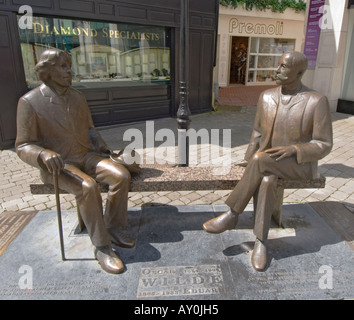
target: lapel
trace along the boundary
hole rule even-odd
[[[302,126],[304,126],[303,122],[304,114],[307,104],[305,99],[305,95],[302,88],[302,90],[297,95],[291,103],[289,107],[289,114],[290,120],[288,126],[288,132],[291,132],[291,139],[296,140],[300,141],[303,133],[304,127]]]
[[[301,130],[302,125],[301,125],[303,117],[304,112],[307,105],[305,97],[306,91],[306,87],[302,86],[301,90],[300,91],[293,99],[290,103],[289,110],[289,117],[291,117],[291,121],[288,122],[293,126],[293,130],[295,130],[295,128],[298,128],[297,131]]]
[[[280,101],[281,93],[281,86],[278,86],[271,96],[272,100],[268,109],[267,114],[273,125],[276,116]],[[305,87],[303,86],[299,93],[290,101],[289,109],[293,108],[295,106],[304,100],[304,92],[306,92]],[[303,109],[306,105],[307,104],[303,104],[299,106]]]
[[[43,96],[49,99],[49,102],[55,104],[62,104],[62,100],[49,88],[51,87],[49,87],[44,84],[43,83],[40,87],[40,90]]]
[[[261,132],[261,138],[259,142],[259,151],[263,151],[268,148],[271,138],[274,124],[279,104],[280,92],[280,87],[278,87],[273,90],[263,96],[262,111],[263,111],[261,117],[260,122],[262,134]]]
[[[294,139],[296,136],[300,137],[301,135],[303,116],[307,103],[303,103],[306,102],[305,96],[306,92],[306,87],[302,86],[301,90],[296,96],[292,98],[288,107],[288,113],[289,119],[287,127],[287,131],[292,133],[291,134]],[[268,116],[269,126],[271,123],[271,127],[273,130],[276,116],[280,104],[281,92],[281,88],[280,86],[272,93],[272,101],[271,106],[268,111]]]
[[[269,122],[268,124],[269,128],[273,128],[275,120],[279,105],[279,101],[281,94],[281,86],[278,86],[274,91],[272,94],[270,99],[269,100],[269,104],[267,112],[267,118]]]
[[[40,85],[40,90],[43,96],[47,101],[47,102],[44,108],[41,109],[48,115],[53,123],[56,123],[66,130],[71,129],[68,119],[67,106],[63,99],[61,98],[53,91],[49,87],[44,84]]]
[[[302,88],[298,94],[294,97],[290,103],[289,109],[293,108],[295,106],[299,103],[304,100],[303,91],[304,90],[303,87]]]

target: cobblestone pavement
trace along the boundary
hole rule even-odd
[[[319,162],[319,171],[327,177],[326,187],[322,189],[295,189],[285,190],[284,202],[291,203],[321,201],[339,201],[345,204],[354,213],[354,115],[333,113],[334,145],[332,152]],[[29,184],[38,180],[39,174],[38,169],[33,168],[21,161],[17,156],[13,149],[0,151],[0,202],[0,213],[7,211],[30,210],[55,210],[55,195],[32,195],[29,188]],[[224,106],[213,112],[192,116],[191,128],[198,130],[205,128],[210,133],[212,129],[219,129],[220,143],[222,143],[223,129],[231,129],[231,144],[232,164],[241,161],[250,138],[255,112],[255,107],[228,107]],[[136,207],[149,203],[155,203],[173,205],[180,205],[223,204],[230,191],[221,190],[197,191],[163,192],[142,192],[129,194],[129,207]],[[123,141],[123,135],[129,129],[138,129],[147,140],[146,130],[147,126],[154,127],[154,133],[163,128],[172,130],[177,140],[176,119],[169,118],[156,120],[148,124],[145,122],[100,129],[102,135],[110,147],[117,150],[131,143],[134,140]],[[212,145],[203,143],[199,148],[200,162],[210,162],[214,156],[212,152],[202,152],[212,150]],[[61,195],[61,204],[62,210],[74,209],[76,205],[74,197],[70,195]],[[154,142],[155,149],[163,143],[156,138]],[[165,150],[173,150],[174,146],[171,146]]]

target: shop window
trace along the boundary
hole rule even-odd
[[[261,38],[250,38],[250,48],[248,70],[248,82],[270,82],[275,81],[275,72],[278,65],[278,61],[283,53],[289,51],[293,51],[295,48],[295,39],[283,39]]]
[[[93,88],[170,84],[170,37],[168,28],[152,26],[88,21],[45,17],[33,17],[33,29],[19,29],[21,48],[27,84],[30,89],[36,87],[41,83],[34,69],[42,52],[48,48],[56,48],[68,51],[72,57],[73,87],[79,88]]]

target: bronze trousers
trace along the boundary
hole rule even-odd
[[[65,167],[58,177],[59,188],[60,188],[74,195],[78,205],[80,213],[84,222],[93,245],[97,247],[101,247],[110,244],[110,238],[107,229],[127,225],[127,209],[128,195],[131,177],[129,172],[124,166],[114,163],[109,159],[105,158],[93,153],[89,153],[78,163],[65,163]],[[102,199],[97,182],[108,184],[109,188],[104,216],[103,211]],[[42,170],[41,174],[43,182],[48,183],[53,183],[53,176],[48,172]]]
[[[272,214],[276,197],[277,182],[278,178],[295,180],[300,179],[308,179],[313,177],[312,166],[310,163],[302,164],[297,163],[295,157],[287,158],[277,161],[267,153],[263,152],[259,152],[253,155],[246,168],[243,176],[225,202],[232,209],[239,214],[242,213],[252,197],[256,194],[258,195],[257,200],[255,216],[254,234],[258,238],[263,241],[267,239]]]

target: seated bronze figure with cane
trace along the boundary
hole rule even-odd
[[[36,66],[37,73],[43,84],[29,92],[19,99],[18,105],[16,151],[19,157],[25,162],[40,169],[41,178],[44,183],[48,183],[75,195],[81,215],[95,250],[95,256],[104,270],[110,273],[120,273],[124,271],[124,264],[112,249],[111,242],[126,248],[132,248],[135,244],[134,240],[122,231],[122,227],[127,226],[127,202],[131,176],[129,170],[122,164],[109,158],[113,152],[106,144],[94,126],[89,108],[83,94],[71,87],[72,81],[71,58],[67,52],[56,49],[47,49],[42,54]],[[102,198],[97,183],[106,183],[109,187],[105,212],[103,216]]]

